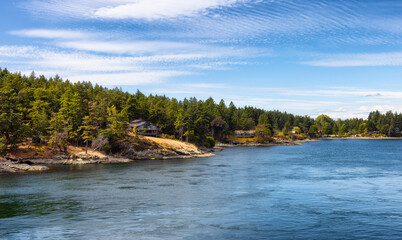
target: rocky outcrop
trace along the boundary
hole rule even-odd
[[[16,172],[35,171],[44,171],[50,169],[46,166],[38,165],[33,165],[32,163],[28,162],[25,163],[25,162],[18,160],[4,159],[0,159],[0,172]]]
[[[182,142],[175,140],[159,138],[146,137],[144,142],[140,142],[144,145],[140,150],[137,143],[137,145],[130,142],[122,143],[121,151],[116,155],[109,156],[96,151],[88,151],[88,154],[83,154],[86,152],[79,151],[74,153],[71,145],[68,153],[64,154],[63,153],[44,157],[34,157],[18,158],[14,156],[14,159],[0,159],[0,172],[12,172],[35,171],[40,171],[47,170],[53,165],[70,165],[93,164],[125,163],[137,160],[170,159],[196,158],[213,156],[215,155],[206,149],[200,149],[192,144]]]

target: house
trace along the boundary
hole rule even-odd
[[[136,125],[138,134],[146,136],[157,137],[159,137],[161,133],[159,128],[154,124],[143,120],[142,119],[138,119],[130,122],[129,125],[130,130],[132,130]]]
[[[238,138],[251,138],[255,137],[255,130],[235,130],[234,132],[234,136]]]

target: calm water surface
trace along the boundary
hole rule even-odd
[[[23,175],[0,175],[0,238],[5,239],[202,239],[402,239],[402,140],[330,140],[308,143],[298,146],[248,147],[231,148],[219,153],[216,157],[200,159],[154,161],[140,161],[129,164],[114,165],[66,166],[47,173]]]

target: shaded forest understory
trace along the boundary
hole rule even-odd
[[[108,153],[120,152],[122,143],[126,141],[129,135],[133,135],[132,130],[128,128],[128,123],[135,119],[142,119],[156,124],[161,130],[164,137],[186,141],[205,147],[214,147],[215,141],[224,142],[229,142],[233,140],[233,131],[238,130],[255,130],[255,138],[250,140],[262,143],[271,142],[273,138],[290,139],[302,139],[333,135],[344,137],[352,135],[365,136],[380,136],[397,137],[401,136],[402,124],[402,114],[394,113],[390,111],[383,114],[377,111],[369,113],[367,120],[355,118],[343,120],[339,119],[335,120],[325,115],[320,115],[315,119],[308,116],[299,116],[275,110],[269,111],[249,106],[243,107],[236,107],[231,101],[228,105],[222,100],[216,104],[212,98],[204,100],[199,100],[192,98],[181,100],[164,96],[152,95],[146,96],[138,90],[134,95],[117,88],[111,89],[85,82],[72,83],[68,81],[64,81],[58,76],[48,79],[43,76],[36,77],[33,72],[29,77],[18,73],[11,73],[6,69],[0,69],[0,155],[4,155],[18,146],[21,142],[30,142],[34,144],[44,144],[59,151],[65,151],[68,145],[79,146],[91,146],[95,149]]]

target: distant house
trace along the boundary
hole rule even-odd
[[[161,133],[159,128],[154,124],[140,119],[136,119],[138,120],[134,120],[129,123],[129,127],[132,131],[135,125],[137,128],[137,132],[142,135],[154,137],[159,137]]]
[[[255,130],[235,130],[234,132],[234,136],[238,138],[251,138],[255,137]]]

